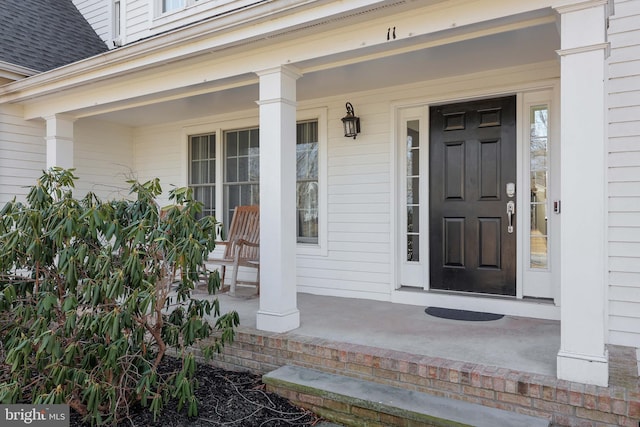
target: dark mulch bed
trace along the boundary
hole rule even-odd
[[[200,363],[195,374],[200,384],[195,393],[199,401],[197,418],[187,418],[186,407],[178,413],[176,401],[171,401],[166,404],[159,419],[155,422],[150,411],[137,405],[131,408],[129,419],[119,424],[120,427],[130,426],[143,427],[151,426],[172,427],[190,426],[197,427],[229,426],[234,427],[245,427],[262,426],[267,427],[314,426],[320,421],[315,414],[295,406],[282,397],[265,391],[260,376],[245,372],[231,372]],[[85,426],[78,415],[72,411],[71,418],[71,426]],[[177,369],[176,360],[169,358],[164,359],[165,367]]]

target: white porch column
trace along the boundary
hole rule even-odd
[[[562,232],[561,243],[561,345],[557,360],[557,376],[561,379],[604,386],[608,385],[608,354],[605,346],[607,337],[606,200],[606,163],[605,62],[608,46],[606,42],[606,1],[589,1],[557,9],[561,16],[561,92],[561,152],[562,210],[560,215]]]
[[[46,123],[46,165],[47,169],[56,166],[68,169],[73,167],[73,141],[74,119],[60,115],[45,117]]]
[[[295,224],[296,202],[296,80],[301,76],[292,68],[284,66],[258,72],[260,83],[260,98],[258,102],[260,111],[260,214],[261,218],[260,245],[260,308],[257,314],[257,328],[265,331],[282,332],[298,328],[300,323],[296,291],[296,228]]]

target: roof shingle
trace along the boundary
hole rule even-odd
[[[107,47],[70,0],[0,0],[0,61],[40,71],[46,71],[64,65],[107,51]]]

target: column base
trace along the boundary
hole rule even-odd
[[[588,384],[607,387],[609,374],[608,352],[605,348],[604,356],[598,356],[586,355],[568,352],[561,350],[557,356],[557,376],[559,379]]]
[[[289,312],[283,313],[268,312],[261,310],[257,312],[256,319],[256,325],[258,330],[274,332],[285,332],[296,329],[300,326],[300,311],[296,309]]]

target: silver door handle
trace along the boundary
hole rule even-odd
[[[514,201],[508,201],[507,204],[508,225],[507,229],[508,233],[513,233],[513,217],[515,213],[515,205]]]

